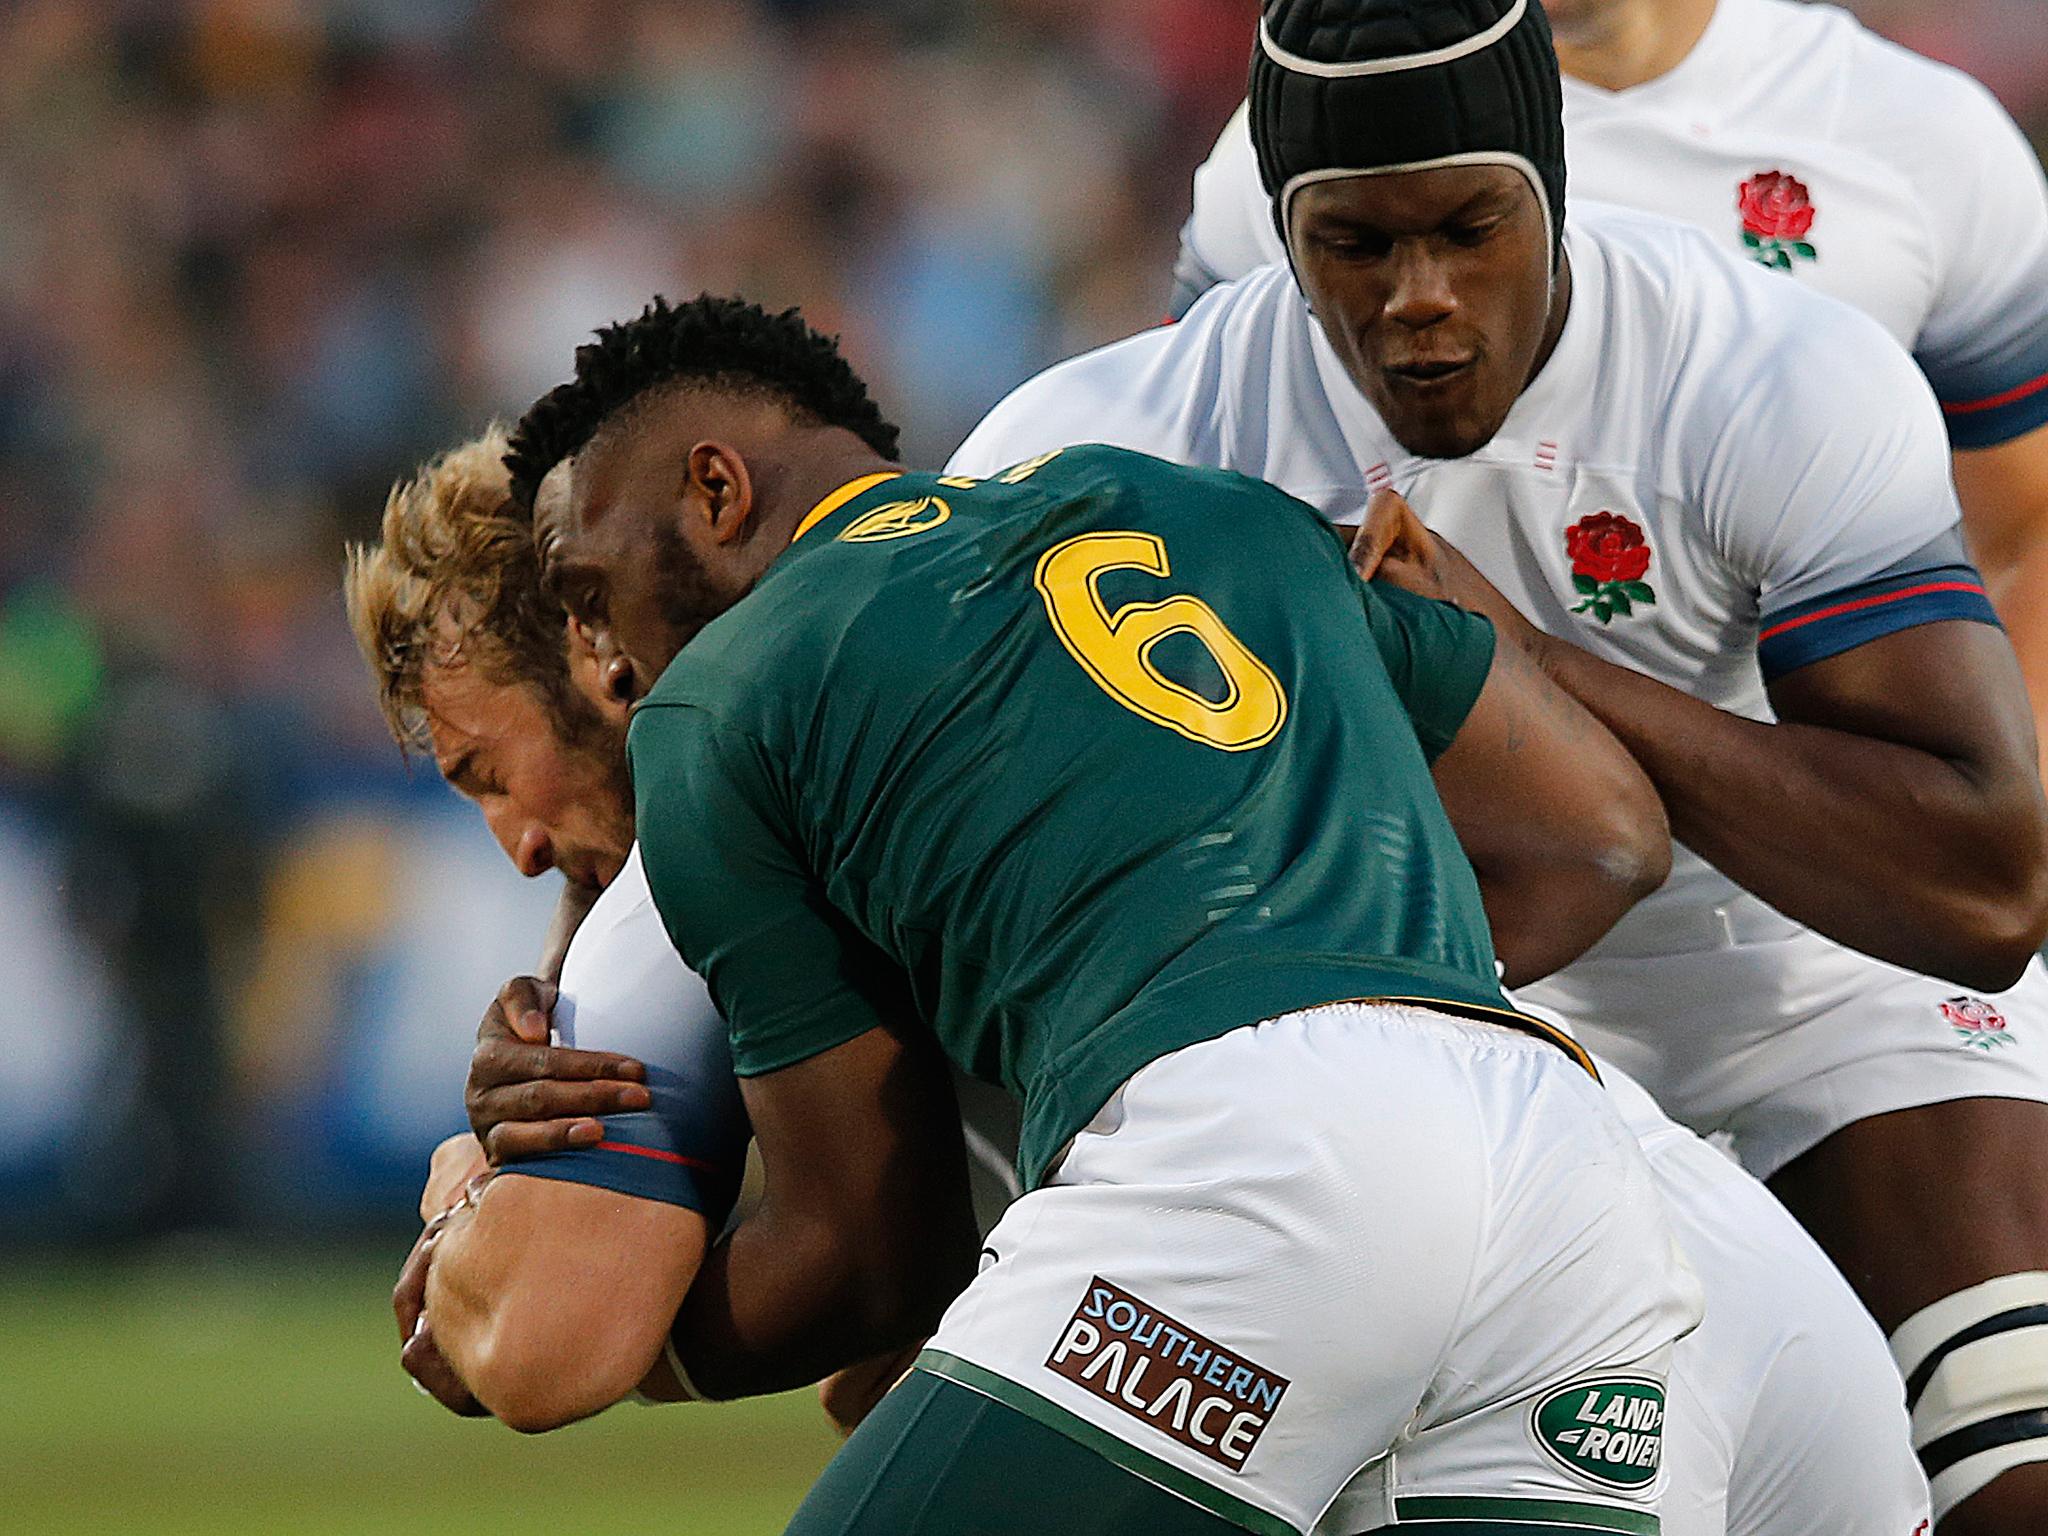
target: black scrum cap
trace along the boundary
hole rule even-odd
[[[1538,0],[1267,0],[1250,74],[1250,127],[1261,176],[1285,241],[1288,205],[1300,187],[1323,179],[1461,164],[1501,164],[1520,170],[1536,189],[1553,229],[1553,258],[1562,238],[1565,182],[1561,87],[1549,26]]]

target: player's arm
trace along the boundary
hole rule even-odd
[[[425,1281],[424,1306],[437,1350],[463,1384],[490,1410],[518,1429],[545,1430],[608,1407],[653,1375],[644,1390],[662,1397],[664,1343],[671,1320],[701,1260],[710,1233],[725,1217],[738,1190],[748,1132],[726,1048],[724,1024],[669,944],[634,861],[630,861],[572,947],[557,1008],[565,1033],[593,1044],[630,1044],[645,1061],[644,1084],[619,1083],[619,1095],[643,1106],[607,1113],[598,1138],[566,1137],[557,1148],[502,1167],[473,1204],[457,1213],[437,1237]],[[507,986],[480,1029],[480,1052],[529,1052],[536,1068],[551,1063],[613,1072],[621,1059],[604,1052],[546,1051],[537,1024],[548,999],[538,982],[523,978]]]
[[[2048,846],[2031,720],[2011,647],[1997,629],[1948,621],[1900,632],[1783,677],[1769,690],[1779,723],[1747,721],[1559,641],[1539,640],[1545,667],[1626,742],[1662,792],[1676,837],[1785,914],[1853,947],[1899,965],[1986,991],[2010,987],[2048,933]]]
[[[2048,746],[2048,426],[2041,426],[1997,446],[1957,451],[1953,467],[1970,547],[2017,656],[2032,703],[2037,740]]]
[[[904,973],[825,899],[795,833],[790,789],[760,744],[685,707],[643,707],[631,737],[640,836],[655,900],[679,950],[704,977],[726,1019],[764,1174],[761,1204],[710,1254],[675,1323],[675,1349],[694,1386],[711,1397],[734,1397],[792,1388],[925,1336],[972,1275],[978,1250],[957,1111],[945,1062],[915,1016]]]
[[[1431,768],[1447,814],[1475,871],[1507,985],[1525,985],[1576,959],[1669,874],[1671,836],[1657,792],[1624,747],[1593,715],[1550,680],[1522,644],[1495,644],[1476,698],[1465,708],[1470,688],[1446,700],[1441,686],[1457,669],[1448,644],[1429,638],[1453,621],[1440,612],[1388,613],[1399,629],[1377,621],[1390,671],[1431,747],[1448,737]],[[1398,609],[1406,591],[1440,595],[1436,542],[1397,494],[1376,495],[1351,550],[1361,576],[1383,578],[1378,609]]]
[[[1540,641],[1545,666],[1626,743],[1662,791],[1675,835],[1722,871],[1788,915],[1845,944],[1908,968],[1990,992],[2010,986],[2048,935],[2048,838],[2031,721],[2012,648],[1996,628],[1945,621],[1898,632],[1782,677],[1769,690],[1779,723],[1744,720],[1560,641]]]
[[[945,1308],[972,1279],[977,1249],[957,1118],[945,1065],[928,1039],[876,1028],[807,1060],[744,1082],[747,1109],[754,1121],[764,1176],[762,1206],[714,1251],[676,1318],[675,1347],[697,1388],[714,1397],[747,1396],[805,1385],[853,1363],[914,1343],[932,1332]]]
[[[1907,121],[1886,120],[1901,136],[1894,157],[1910,167],[1929,216],[1924,225],[1935,252],[1939,285],[1914,353],[1938,396],[1954,452],[1954,471],[1969,545],[2012,640],[2034,702],[2038,738],[2048,742],[2048,479],[2048,183],[2033,147],[1998,102],[1977,81],[1930,67],[1921,113]]]
[[[668,1326],[701,1262],[709,1237],[709,1220],[699,1211],[589,1185],[545,1181],[509,1173],[495,1176],[474,1206],[460,1209],[440,1233],[426,1278],[425,1305],[439,1352],[467,1389],[500,1420],[523,1432],[547,1431],[610,1407],[637,1388],[662,1362]]]

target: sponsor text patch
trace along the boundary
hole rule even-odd
[[[1224,1348],[1098,1276],[1093,1279],[1046,1361],[1047,1367],[1229,1470],[1241,1471],[1280,1403],[1289,1381]]]

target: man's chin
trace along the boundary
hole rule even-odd
[[[1372,402],[1387,430],[1407,453],[1423,458],[1449,460],[1467,457],[1487,445],[1497,434],[1503,421],[1475,407],[1476,403],[1468,400],[1447,400],[1435,403],[1435,408],[1374,391]]]
[[[1464,458],[1486,446],[1496,435],[1495,431],[1449,422],[1439,423],[1389,424],[1389,429],[1406,452],[1421,458],[1451,460]]]
[[[1388,430],[1406,452],[1421,458],[1449,460],[1465,458],[1490,444],[1504,424],[1505,411],[1497,416],[1468,402],[1446,403],[1448,408],[1436,410],[1400,409],[1397,403],[1391,401],[1381,417]]]
[[[581,872],[583,879],[578,882],[599,890],[607,888],[618,877],[627,856],[628,850],[613,854],[594,855]]]

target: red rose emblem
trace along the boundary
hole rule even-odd
[[[1640,581],[1650,566],[1652,554],[1641,529],[1628,519],[1606,510],[1587,516],[1566,531],[1566,546],[1574,575],[1586,577],[1599,584]]]
[[[2002,1014],[1986,1001],[1966,995],[1960,995],[1943,1001],[1938,1005],[1945,1020],[1956,1029],[1974,1034],[2003,1031],[2009,1027]]]
[[[1641,528],[1627,518],[1606,510],[1585,517],[1565,531],[1565,546],[1572,565],[1572,584],[1581,601],[1570,612],[1590,615],[1604,626],[1616,616],[1630,616],[1638,605],[1655,605],[1655,592],[1643,579],[1651,563],[1652,553]]]
[[[1770,269],[1790,273],[1798,262],[1818,260],[1818,250],[1807,238],[1817,215],[1807,186],[1784,171],[1767,171],[1754,176],[1740,187],[1738,197],[1742,244],[1754,260]]]
[[[1781,170],[1757,174],[1741,186],[1738,206],[1745,230],[1763,240],[1800,241],[1809,233],[1816,216],[1809,190],[1802,182]]]

